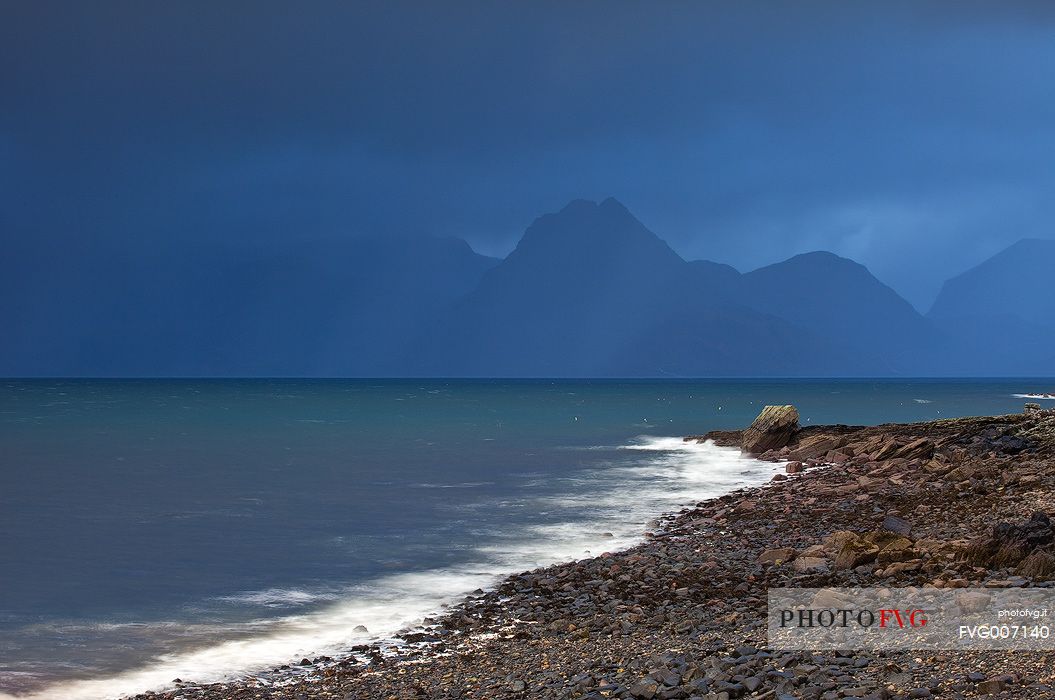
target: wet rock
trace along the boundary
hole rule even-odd
[[[1015,523],[1009,522],[1002,522],[993,527],[990,536],[976,539],[969,546],[965,555],[968,561],[978,566],[992,566],[1000,568],[1017,566],[1033,553],[1036,548],[1051,545],[1055,537],[1048,515],[1038,511],[1029,520]]]
[[[718,430],[711,431],[703,435],[691,436],[684,438],[685,441],[705,442],[710,441],[719,446],[740,446],[743,431],[729,431]]]
[[[875,560],[880,550],[879,547],[855,536],[854,538],[844,542],[835,558],[834,565],[836,569],[852,569]]]
[[[1003,692],[1007,687],[1007,682],[1002,679],[990,679],[992,680],[981,681],[976,687],[976,691],[982,695],[994,694]]]
[[[748,429],[743,432],[741,439],[741,448],[743,452],[753,454],[761,454],[769,450],[780,449],[788,444],[797,430],[799,415],[797,410],[791,404],[781,406],[765,406],[761,412]]]
[[[1022,561],[1016,569],[1016,573],[1021,576],[1043,580],[1051,578],[1055,573],[1055,556],[1048,552],[1039,550],[1035,550]]]
[[[885,517],[880,528],[892,532],[907,538],[911,536],[912,526],[910,522],[898,516],[892,515]]]
[[[878,570],[876,575],[880,575],[885,578],[889,578],[907,572],[914,572],[920,570],[920,563],[916,561],[900,561],[889,565],[882,569],[880,574]]]
[[[898,449],[892,457],[907,459],[928,459],[933,455],[935,448],[934,443],[930,440],[926,438],[919,438]]]
[[[876,556],[877,562],[881,565],[908,560],[916,557],[916,552],[910,539],[886,530],[880,530],[866,534],[861,540],[865,543],[877,547],[878,551]]]
[[[793,570],[802,573],[814,573],[827,572],[829,569],[829,564],[827,558],[800,556],[793,560],[791,565]]]
[[[1011,523],[1001,523],[994,528],[994,536],[1003,539],[1021,539],[1029,546],[1038,546],[1050,544],[1055,540],[1055,532],[1048,516],[1042,512],[1035,512],[1027,522],[1015,524]]]
[[[660,683],[650,676],[639,680],[630,687],[629,692],[632,697],[644,700],[650,700],[656,697],[660,687]]]
[[[832,533],[826,538],[823,547],[826,551],[832,554],[837,554],[846,543],[858,540],[858,536],[855,532],[846,530],[840,530]]]
[[[680,685],[681,681],[681,675],[666,668],[662,668],[654,670],[654,671],[649,675],[666,687],[674,687]]]
[[[790,459],[801,461],[822,457],[833,451],[843,447],[847,444],[848,440],[845,436],[838,436],[822,434],[808,437],[800,440],[793,450],[788,455]]]
[[[757,562],[764,564],[782,564],[794,558],[797,551],[793,548],[776,548],[763,551],[758,557]]]
[[[999,455],[1016,455],[1033,447],[1032,441],[1019,434],[1014,425],[992,425],[978,432],[961,438],[956,442],[972,453],[978,455],[994,454]]]
[[[873,461],[880,462],[894,457],[902,445],[896,438],[890,438],[885,442],[873,456]]]

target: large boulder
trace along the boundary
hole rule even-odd
[[[794,406],[788,405],[781,406],[765,406],[761,412],[748,429],[743,432],[741,440],[742,452],[758,455],[770,450],[776,450],[785,447],[790,441],[799,427],[798,423],[799,415]]]

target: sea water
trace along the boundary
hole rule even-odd
[[[766,403],[794,403],[804,424],[897,422],[1021,411],[1021,394],[1050,392],[1054,382],[1037,380],[753,381],[128,380],[0,380],[0,697],[101,698],[166,687],[175,678],[217,681],[388,637],[504,574],[626,547],[640,540],[655,516],[701,499],[769,480],[778,466],[741,457],[737,451],[683,442],[680,436],[746,425]]]

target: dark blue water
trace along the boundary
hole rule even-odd
[[[708,446],[686,447],[676,437],[745,425],[765,403],[795,403],[805,423],[875,423],[1021,411],[1023,400],[1014,394],[1053,390],[1053,380],[891,381],[204,381],[182,381],[2,381],[0,393],[0,695],[33,692],[49,697],[100,697],[162,685],[173,677],[217,678],[348,646],[414,624],[444,601],[511,571],[628,545],[664,510],[739,486],[768,480],[772,468]]]

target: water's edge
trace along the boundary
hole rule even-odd
[[[267,625],[265,634],[258,623],[248,622],[233,639],[178,654],[162,655],[147,666],[102,678],[62,681],[31,694],[0,695],[0,700],[91,700],[121,697],[147,691],[162,691],[174,688],[174,679],[203,684],[254,678],[267,685],[291,682],[303,672],[295,665],[302,658],[347,656],[352,646],[367,644],[402,644],[399,634],[421,628],[423,618],[443,615],[445,609],[476,589],[492,589],[507,577],[534,568],[587,558],[595,553],[622,551],[645,541],[647,533],[682,506],[765,483],[783,465],[759,461],[740,454],[740,450],[661,437],[644,439],[621,448],[656,453],[652,461],[676,474],[662,479],[661,489],[680,484],[660,510],[632,511],[620,529],[613,519],[570,541],[555,538],[547,543],[556,555],[539,559],[536,546],[509,562],[530,561],[536,566],[511,566],[497,571],[481,560],[480,565],[402,574],[371,581],[335,594],[341,601],[307,614],[288,616]],[[569,556],[570,549],[590,545],[584,556]],[[614,505],[631,494],[609,493]],[[262,591],[255,594],[281,598],[283,591]],[[567,527],[581,528],[585,523],[565,523]],[[392,609],[399,609],[398,619],[393,619]],[[252,664],[245,664],[248,655],[254,658]]]

